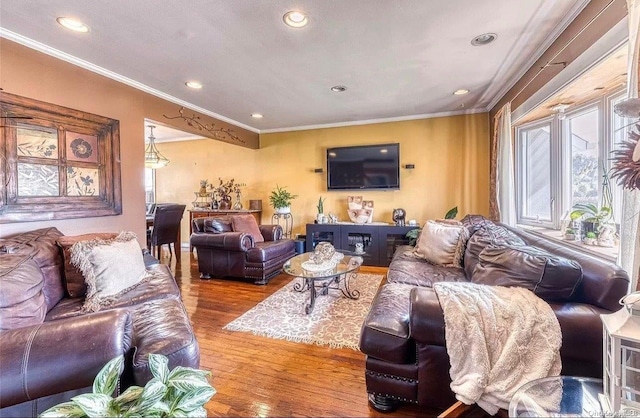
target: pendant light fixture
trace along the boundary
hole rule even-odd
[[[149,143],[145,150],[145,166],[148,168],[156,169],[164,167],[169,164],[170,161],[160,153],[156,147],[155,142],[155,138],[153,135],[153,130],[156,126],[150,125],[146,127],[150,128]]]

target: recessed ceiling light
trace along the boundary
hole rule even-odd
[[[196,81],[188,81],[184,84],[188,87],[194,89],[201,89],[203,86],[200,82]]]
[[[483,46],[488,44],[496,40],[498,36],[494,33],[484,33],[486,34],[479,35],[474,38],[470,41],[473,46]]]
[[[259,119],[263,118],[263,115],[259,113],[252,113],[251,116],[253,118]]]
[[[452,94],[457,95],[465,95],[469,93],[469,90],[467,89],[458,89]]]
[[[347,87],[339,85],[337,86],[335,86],[331,87],[331,91],[336,92],[343,92],[347,90]]]
[[[307,16],[303,13],[298,11],[289,11],[283,16],[283,20],[286,25],[296,28],[300,28],[306,26],[308,22]]]
[[[88,26],[80,21],[72,18],[66,17],[58,17],[56,20],[60,25],[72,31],[84,33],[89,32],[89,26]]]

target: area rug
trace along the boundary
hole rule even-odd
[[[326,345],[336,348],[347,347],[358,351],[362,324],[383,276],[371,274],[359,274],[350,282],[350,288],[360,291],[360,298],[355,300],[345,298],[339,290],[331,290],[328,295],[318,295],[313,312],[308,315],[304,312],[309,299],[309,291],[301,293],[293,290],[293,285],[302,279],[296,278],[282,288],[247,312],[224,327],[226,330],[249,332],[261,336],[311,344]]]

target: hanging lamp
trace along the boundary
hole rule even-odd
[[[151,130],[149,137],[149,143],[145,150],[145,166],[148,168],[156,169],[164,167],[169,164],[170,161],[159,152],[155,144],[155,138],[153,135],[153,130],[156,126],[150,125],[146,126]]]

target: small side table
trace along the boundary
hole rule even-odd
[[[555,376],[534,380],[524,385],[516,391],[509,405],[509,417],[601,417],[604,413],[598,396],[603,390],[603,383],[601,379],[565,376]]]
[[[283,232],[283,238],[292,238],[293,221],[293,217],[291,213],[286,213],[282,214],[278,213],[274,213],[272,216],[271,223],[273,224],[282,226]]]

